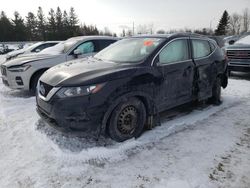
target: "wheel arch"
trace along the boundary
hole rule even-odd
[[[146,112],[146,116],[154,114],[154,102],[152,98],[148,95],[142,92],[138,91],[133,91],[135,92],[129,92],[122,95],[121,95],[114,100],[109,106],[102,119],[101,128],[101,133],[104,134],[106,133],[107,124],[110,117],[113,111],[118,104],[122,102],[125,102],[127,98],[133,97],[137,98],[144,104]]]
[[[30,90],[32,86],[32,82],[35,77],[40,74],[45,72],[45,71],[49,69],[50,68],[43,68],[41,69],[40,69],[34,72],[31,77],[29,83],[29,88]]]

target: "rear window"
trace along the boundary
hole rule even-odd
[[[196,40],[192,40],[192,45],[193,55],[195,59],[200,58],[202,58],[208,56],[211,52],[210,43],[208,41],[204,40],[194,39]]]

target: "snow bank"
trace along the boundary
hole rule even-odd
[[[240,80],[230,80],[228,88],[223,91],[223,105],[215,106],[199,107],[180,114],[171,119],[162,118],[162,126],[146,132],[138,139],[132,139],[122,143],[116,143],[112,140],[103,138],[97,142],[92,138],[83,134],[62,133],[39,121],[39,118],[35,111],[35,98],[24,92],[8,90],[0,81],[0,135],[1,139],[0,146],[0,171],[5,173],[0,173],[0,187],[77,187],[144,187],[191,188],[196,187],[203,188],[218,187],[218,183],[210,181],[209,176],[220,157],[231,151],[242,135],[250,120],[248,113],[250,109],[250,89],[248,81]],[[245,168],[250,167],[250,161],[245,160]],[[243,176],[247,171],[241,172],[237,170],[238,176]]]

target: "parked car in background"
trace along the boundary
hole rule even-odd
[[[10,52],[14,50],[14,49],[8,47],[8,45],[2,44],[0,46],[0,55],[2,55]]]
[[[26,48],[21,49],[12,51],[13,52],[9,52],[6,56],[6,60],[9,60],[14,58],[22,54],[26,54],[25,55],[32,53],[37,53],[49,47],[51,47],[59,43],[61,41],[48,41],[44,42],[38,42]]]
[[[228,36],[224,38],[225,46],[232,45],[238,40],[240,39],[240,35],[235,35],[231,36]]]
[[[45,71],[51,67],[64,62],[78,58],[81,58],[93,55],[106,47],[111,44],[117,41],[119,39],[114,37],[100,36],[83,36],[71,38],[65,41],[61,42],[54,46],[46,49],[40,52],[35,54],[31,54],[27,56],[21,56],[14,59],[6,62],[1,66],[2,78],[4,84],[9,87],[13,89],[17,89],[30,90],[34,92],[36,88],[37,82],[40,77]]]
[[[246,72],[250,72],[250,35],[240,39],[232,45],[226,47],[226,51],[229,62],[228,69],[229,67],[229,72],[232,71]]]
[[[146,124],[153,126],[154,118],[159,112],[193,101],[201,101],[209,99],[211,103],[220,104],[221,87],[227,87],[227,62],[223,50],[218,46],[214,40],[199,35],[185,34],[173,34],[171,35],[149,35],[133,37],[124,39],[117,42],[103,50],[91,58],[73,61],[58,65],[46,71],[40,79],[37,89],[37,110],[41,117],[50,124],[62,128],[89,131],[95,131],[101,133],[105,133],[115,140],[120,142],[131,138],[140,136]]]
[[[225,42],[223,38],[224,37],[218,36],[209,36],[209,38],[214,39],[212,40],[216,40],[215,41],[220,48],[224,48],[225,46]]]

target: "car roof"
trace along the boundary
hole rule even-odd
[[[74,37],[67,39],[68,41],[69,39],[76,40],[80,40],[78,41],[82,40],[89,39],[87,40],[102,39],[106,39],[117,40],[120,38],[109,36],[99,36],[93,35],[95,36],[80,36]]]
[[[147,38],[145,37],[150,38],[164,38],[166,39],[172,37],[170,38],[177,37],[175,38],[180,37],[190,37],[201,38],[205,38],[209,40],[209,37],[207,36],[202,35],[193,33],[173,33],[171,34],[150,34],[136,35],[132,37],[135,38]]]
[[[50,43],[58,43],[62,41],[43,41],[43,44]]]

